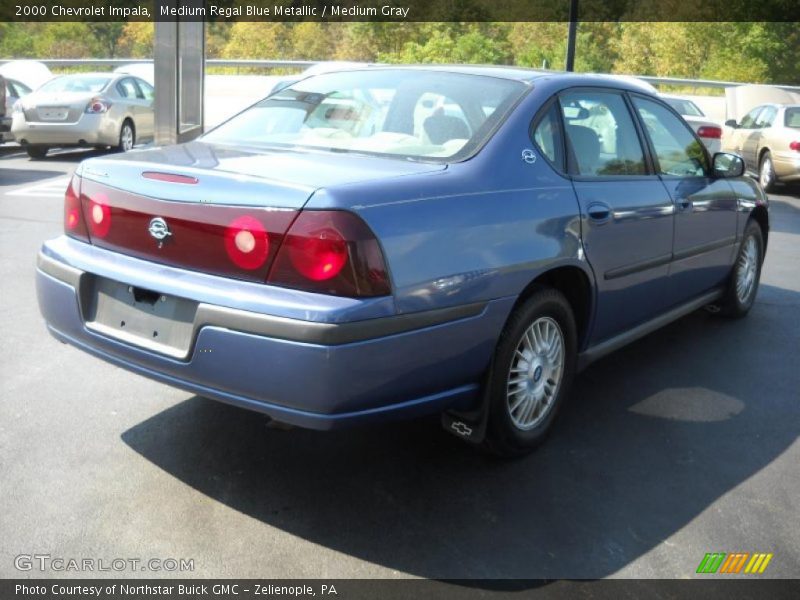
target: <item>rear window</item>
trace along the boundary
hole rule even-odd
[[[667,103],[680,114],[686,116],[696,116],[701,117],[706,115],[692,102],[688,100],[675,98],[663,98]]]
[[[90,92],[94,93],[99,92],[104,89],[109,82],[111,78],[106,76],[80,75],[64,76],[52,80],[40,87],[38,91],[51,93],[64,92]]]
[[[325,74],[305,79],[279,91],[204,136],[205,141],[224,144],[273,147],[307,148],[340,153],[355,153],[437,161],[456,160],[467,156],[481,146],[528,87],[520,82],[493,77],[436,71],[390,69],[370,69]]]
[[[794,107],[792,108],[787,108],[785,112],[785,126],[792,128],[800,128],[800,107]]]

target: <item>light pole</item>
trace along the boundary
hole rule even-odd
[[[574,66],[575,50],[577,27],[578,11],[578,0],[570,0],[568,37],[567,44],[566,63],[565,70],[569,72],[574,71]]]

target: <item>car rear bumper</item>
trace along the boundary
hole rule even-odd
[[[66,146],[95,145],[116,145],[119,140],[119,134],[113,121],[102,114],[83,114],[77,122],[70,123],[50,122],[30,122],[25,119],[24,114],[15,113],[11,127],[11,131],[16,141],[24,145],[43,145]]]
[[[306,319],[296,318],[302,304],[328,301],[326,297],[193,273],[126,257],[62,237],[45,244],[40,252],[36,278],[39,305],[50,332],[58,339],[114,364],[196,394],[262,412],[279,421],[317,429],[438,412],[449,407],[467,408],[478,396],[480,376],[488,365],[498,336],[513,303],[513,298],[402,316],[362,317],[384,311],[386,299],[373,299],[360,308],[350,299],[331,299],[331,306],[302,311]],[[198,300],[199,307],[190,350],[182,359],[96,331],[84,318],[86,295],[92,277],[106,276],[110,264],[117,280],[137,287],[147,276],[149,288]],[[219,291],[215,286],[228,287],[226,305],[208,303]],[[247,298],[255,286],[262,292],[257,298]],[[242,310],[243,303],[251,309],[260,302],[259,311]]]

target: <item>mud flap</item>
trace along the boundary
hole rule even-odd
[[[484,378],[479,404],[473,410],[448,410],[442,413],[441,418],[442,425],[445,430],[467,442],[480,445],[485,439],[489,414],[490,390],[490,376],[493,370],[493,361]]]

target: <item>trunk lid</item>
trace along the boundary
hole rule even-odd
[[[329,154],[246,150],[194,142],[186,144],[132,152],[84,161],[76,173],[80,176],[80,205],[91,243],[107,249],[164,264],[254,281],[265,281],[280,244],[298,213],[317,189],[374,179],[389,178],[445,169],[443,165],[333,153]]]

